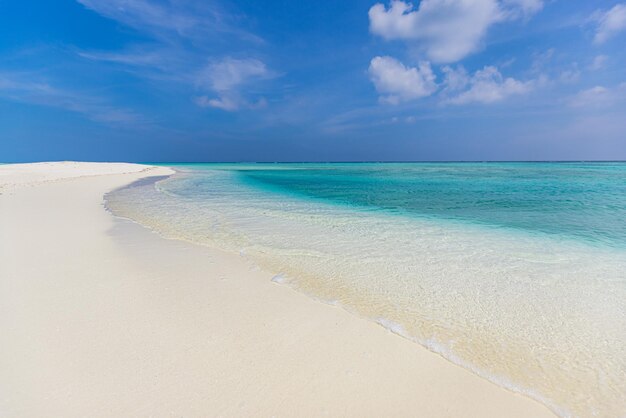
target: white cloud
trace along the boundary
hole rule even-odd
[[[543,0],[503,0],[503,4],[505,5],[505,9],[508,9],[510,14],[515,18],[520,13],[525,16],[529,16],[533,14],[537,13],[543,9]]]
[[[584,108],[593,107],[606,107],[612,105],[621,100],[626,99],[626,83],[621,83],[621,84],[611,89],[603,86],[597,86],[581,91],[569,98],[568,103],[570,107]]]
[[[592,64],[590,65],[590,69],[596,71],[604,68],[608,60],[608,56],[604,55],[599,55],[595,57],[594,58]]]
[[[135,126],[145,125],[145,120],[138,114],[131,110],[115,107],[102,98],[82,94],[69,90],[53,86],[46,82],[34,80],[29,76],[16,73],[0,73],[0,96],[18,102],[61,109],[80,114],[94,121],[110,124],[119,125],[131,124]]]
[[[212,107],[228,111],[233,111],[238,110],[240,105],[239,102],[232,99],[228,97],[218,98],[210,98],[207,96],[200,96],[194,99],[194,101],[198,106],[203,107]]]
[[[564,70],[559,74],[558,81],[567,84],[572,84],[576,83],[580,81],[581,73],[576,63],[573,63],[571,68]]]
[[[218,98],[210,98],[207,96],[202,96],[196,99],[196,104],[203,107],[213,107],[229,111],[238,110],[241,106],[250,107],[263,107],[258,105],[265,102],[262,98],[257,104],[252,104],[242,99],[239,93],[239,88],[244,85],[254,80],[264,79],[272,77],[273,73],[269,71],[264,63],[256,59],[238,59],[227,57],[220,61],[211,63],[199,73],[196,79],[196,84],[201,87],[207,88],[217,93]]]
[[[369,68],[369,75],[377,90],[381,95],[380,100],[385,103],[396,104],[428,96],[437,91],[437,85],[429,62],[421,62],[418,67],[407,67],[399,61],[389,56],[378,57],[372,58]]]
[[[78,55],[84,58],[95,61],[105,61],[124,65],[137,66],[164,67],[164,65],[172,56],[169,51],[159,50],[154,50],[144,47],[142,48],[134,47],[127,50],[120,52],[78,52]]]
[[[239,59],[228,57],[219,60],[213,61],[198,70],[199,64],[193,64],[186,61],[184,56],[178,52],[165,49],[161,55],[158,51],[131,51],[124,53],[79,53],[83,57],[89,59],[109,62],[131,67],[130,71],[146,78],[175,82],[192,86],[205,92],[210,91],[217,93],[218,97],[214,98],[204,95],[194,98],[193,102],[202,107],[212,107],[233,112],[243,107],[259,109],[265,106],[258,103],[266,103],[262,99],[256,103],[249,102],[241,96],[243,87],[256,81],[276,77],[276,73],[268,69],[265,63],[255,58]]]
[[[473,75],[469,75],[462,67],[455,69],[449,67],[443,68],[446,75],[444,83],[444,92],[450,96],[442,102],[452,104],[461,105],[474,102],[486,104],[498,102],[503,100],[510,96],[528,93],[534,86],[534,81],[528,81],[524,82],[511,78],[504,78],[495,66],[487,66],[480,70],[476,71]]]
[[[392,57],[385,56],[372,59],[369,69],[370,78],[380,95],[380,101],[385,103],[396,104],[429,96],[440,90],[439,97],[442,104],[462,105],[472,103],[490,104],[502,101],[511,96],[525,94],[531,91],[542,79],[525,81],[503,76],[495,66],[487,66],[470,75],[461,65],[454,68],[445,65],[441,70],[444,75],[444,81],[438,85],[434,74],[429,63],[425,62],[420,63],[419,67],[408,67]]]
[[[209,64],[203,71],[199,78],[199,82],[207,84],[213,89],[219,92],[227,91],[248,81],[252,78],[266,77],[270,74],[265,64],[257,59],[238,59],[227,57],[220,61]]]
[[[165,29],[174,31],[183,34],[189,31],[200,23],[193,16],[180,13],[166,4],[161,5],[145,0],[76,0],[86,7],[104,16],[118,21],[126,25],[136,28],[144,29],[148,28],[152,31]]]
[[[599,13],[597,17],[598,23],[598,27],[593,41],[597,44],[602,44],[620,32],[626,30],[626,4],[621,3],[616,5],[608,11]]]
[[[532,62],[529,74],[532,74],[535,78],[536,83],[549,83],[572,84],[580,82],[583,74],[577,62],[566,62],[567,54],[560,52],[553,48],[540,52],[536,52],[532,54]]]
[[[449,92],[458,92],[466,88],[470,81],[470,77],[468,73],[463,66],[458,66],[457,68],[453,68],[449,66],[444,66],[442,70],[444,74],[444,80],[443,84],[444,86],[443,93],[445,94]]]
[[[112,19],[136,30],[148,37],[151,41],[133,45],[121,51],[111,52],[79,52],[80,56],[87,59],[107,62],[124,67],[137,76],[153,80],[163,80],[201,89],[200,96],[193,99],[197,105],[231,111],[244,107],[255,108],[263,107],[264,99],[254,102],[249,101],[242,95],[242,86],[259,79],[269,78],[272,74],[260,60],[226,58],[206,64],[208,55],[215,50],[215,42],[223,43],[234,39],[245,41],[246,49],[251,43],[263,43],[262,39],[238,27],[233,23],[242,21],[243,16],[234,16],[219,9],[217,2],[200,0],[159,1],[155,0],[76,0],[87,8],[107,18]],[[210,97],[209,91],[215,93],[218,97]]]
[[[531,55],[533,55],[531,68],[531,72],[536,74],[541,73],[552,67],[552,66],[556,51],[554,48],[550,48],[545,51],[541,52],[536,52]]]
[[[575,96],[571,97],[568,104],[573,107],[583,107],[591,105],[596,105],[600,104],[605,103],[609,100],[610,92],[608,89],[602,86],[595,86],[595,87],[585,90],[579,92]]]
[[[542,0],[422,0],[417,8],[410,3],[398,0],[392,0],[388,9],[380,2],[369,9],[370,31],[388,40],[398,39],[416,42],[425,52],[429,59],[441,63],[456,62],[479,49],[488,30],[493,24],[538,12],[544,4]]]
[[[85,7],[103,16],[117,21],[125,25],[158,38],[167,38],[176,37],[194,39],[205,42],[211,38],[211,34],[220,33],[227,33],[236,35],[244,39],[262,42],[259,37],[243,30],[230,23],[235,19],[218,8],[215,2],[208,2],[196,0],[162,2],[151,0],[75,0]]]

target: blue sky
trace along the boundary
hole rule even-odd
[[[178,161],[484,160],[626,159],[626,3],[613,1],[549,0],[424,0],[420,2],[344,0],[339,2],[163,0],[94,0],[14,1],[0,0],[0,161],[77,160]]]

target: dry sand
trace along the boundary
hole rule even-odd
[[[373,323],[351,315],[340,308],[320,303],[287,287],[272,282],[270,273],[253,268],[242,257],[160,237],[129,221],[115,218],[103,208],[103,194],[145,176],[169,174],[169,169],[126,164],[50,163],[0,166],[0,417],[30,417],[253,416],[458,417],[537,418],[554,416],[547,408],[532,400],[496,386]]]

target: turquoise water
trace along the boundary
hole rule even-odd
[[[240,253],[245,259],[277,274],[275,280],[376,322],[501,385],[539,399],[562,416],[622,417],[626,408],[626,163],[461,163],[365,164],[221,164],[177,165],[178,174],[166,180],[138,184],[107,195],[107,204],[114,212],[137,221],[165,235]]]
[[[417,164],[308,164],[206,165],[186,166],[195,169],[222,169],[237,172],[241,180],[253,187],[263,187],[271,191],[395,213],[465,221],[489,226],[515,228],[523,230],[542,232],[611,245],[626,246],[626,163],[421,163]],[[200,184],[186,191],[196,196],[202,192]]]

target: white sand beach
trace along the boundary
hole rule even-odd
[[[495,385],[372,322],[357,317],[338,307],[324,304],[283,285],[272,282],[272,272],[259,270],[237,255],[164,238],[128,220],[116,218],[103,207],[103,194],[144,177],[172,174],[169,168],[126,164],[59,162],[0,166],[0,417],[108,417],[307,416],[362,417],[398,416],[425,417],[538,418],[556,416],[538,402]]]

